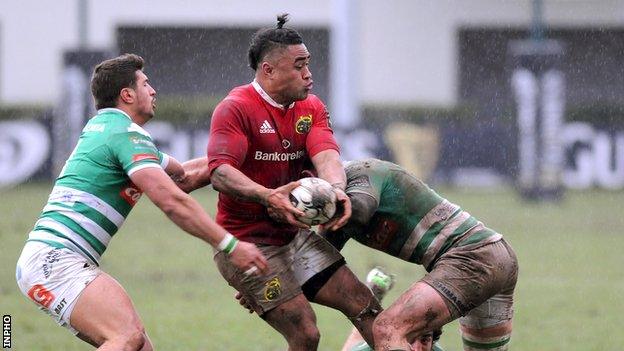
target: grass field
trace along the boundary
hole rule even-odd
[[[491,227],[503,233],[517,252],[520,263],[520,277],[516,292],[516,313],[511,350],[622,350],[624,346],[624,265],[624,192],[569,192],[561,205],[540,205],[523,203],[509,190],[481,192],[444,189],[440,193],[463,207]],[[285,350],[283,338],[255,316],[241,309],[233,298],[234,293],[217,272],[208,246],[177,229],[145,198],[136,208],[105,254],[101,267],[120,281],[130,294],[158,350]],[[51,184],[31,184],[0,192],[0,313],[12,315],[13,350],[87,350],[92,349],[57,326],[18,291],[14,276],[15,263],[25,239],[47,197]],[[352,269],[362,278],[373,265],[383,265],[398,274],[398,284],[385,300],[385,306],[424,273],[422,269],[360,246],[351,242],[344,253]],[[341,314],[327,308],[315,307],[322,336],[319,350],[338,350],[351,327]],[[442,343],[446,350],[462,350],[455,322],[445,327]],[[213,191],[203,190],[193,194],[213,214],[215,197]]]

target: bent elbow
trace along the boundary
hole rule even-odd
[[[219,192],[223,192],[227,189],[225,180],[226,178],[225,174],[223,172],[222,173],[220,168],[217,168],[212,174],[209,178],[210,182],[215,190]]]

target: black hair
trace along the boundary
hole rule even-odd
[[[258,65],[265,56],[273,50],[278,48],[282,49],[289,45],[297,45],[303,43],[303,39],[297,31],[291,28],[287,28],[283,27],[288,20],[288,14],[286,13],[277,16],[277,26],[274,28],[265,28],[261,29],[254,34],[252,38],[248,53],[249,66],[255,71],[258,67]]]
[[[440,338],[442,334],[442,328],[438,328],[438,329],[433,330],[432,335],[432,339],[433,343],[437,342]]]

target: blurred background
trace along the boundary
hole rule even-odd
[[[38,335],[46,335],[70,350],[86,348],[33,309],[16,290],[12,270],[25,237],[43,206],[52,182],[75,144],[84,123],[94,112],[88,84],[94,64],[127,51],[146,58],[146,72],[158,93],[156,118],[146,126],[162,150],[182,160],[205,155],[211,113],[217,103],[235,86],[249,83],[254,76],[245,59],[251,35],[261,27],[274,26],[277,13],[290,12],[290,26],[300,31],[311,54],[314,91],[328,106],[344,159],[376,157],[400,163],[510,239],[521,259],[520,298],[515,344],[517,349],[571,350],[619,350],[620,343],[607,340],[624,322],[612,306],[622,306],[624,293],[622,219],[619,211],[624,195],[624,0],[492,0],[392,1],[352,0],[280,1],[127,1],[59,0],[52,2],[26,0],[0,3],[0,194],[3,216],[0,225],[1,255],[0,312],[14,314],[15,338],[26,349],[40,349]],[[149,296],[157,285],[166,290],[168,284],[208,284],[204,273],[214,277],[206,291],[224,284],[203,252],[201,269],[194,260],[166,250],[192,250],[194,240],[178,235],[172,240],[165,232],[177,230],[144,199],[119,245],[139,246],[154,255],[133,274],[134,256],[112,253],[121,246],[111,248],[103,263],[128,289],[137,305],[189,303],[211,303],[200,296],[171,297],[165,301],[142,300],[142,290]],[[232,335],[208,329],[162,323],[185,316],[183,312],[165,317],[147,307],[140,311],[156,338],[167,349],[254,349],[231,341]],[[374,264],[382,263],[405,273],[404,288],[423,272],[385,258],[371,259],[369,250],[348,247],[347,257],[361,277]],[[228,294],[222,301],[243,317],[233,322],[259,331],[259,349],[284,349],[281,339],[258,320],[240,313]],[[348,322],[321,309],[319,324],[326,317],[323,349],[336,349],[348,331]],[[196,193],[209,212],[214,213],[214,193],[209,188]],[[163,240],[148,249],[131,227]],[[449,350],[460,350],[455,326],[445,336]],[[178,332],[193,343],[183,346],[170,342]],[[220,339],[219,344],[201,343],[202,337]],[[157,224],[140,223],[138,218],[155,218]]]

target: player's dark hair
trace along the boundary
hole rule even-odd
[[[289,45],[297,45],[303,43],[303,39],[297,31],[291,28],[287,28],[283,27],[288,20],[288,14],[286,13],[277,16],[277,26],[274,28],[262,28],[253,35],[248,52],[249,65],[254,71],[257,70],[258,65],[266,56],[269,53],[275,49],[282,49]]]
[[[96,108],[99,109],[113,107],[117,107],[117,99],[122,89],[136,86],[136,71],[144,69],[144,61],[142,57],[134,54],[125,54],[115,58],[103,61],[96,66],[93,73],[91,81],[91,91],[95,101]]]
[[[442,328],[439,328],[432,331],[432,339],[433,343],[434,343],[439,340],[442,334]]]

